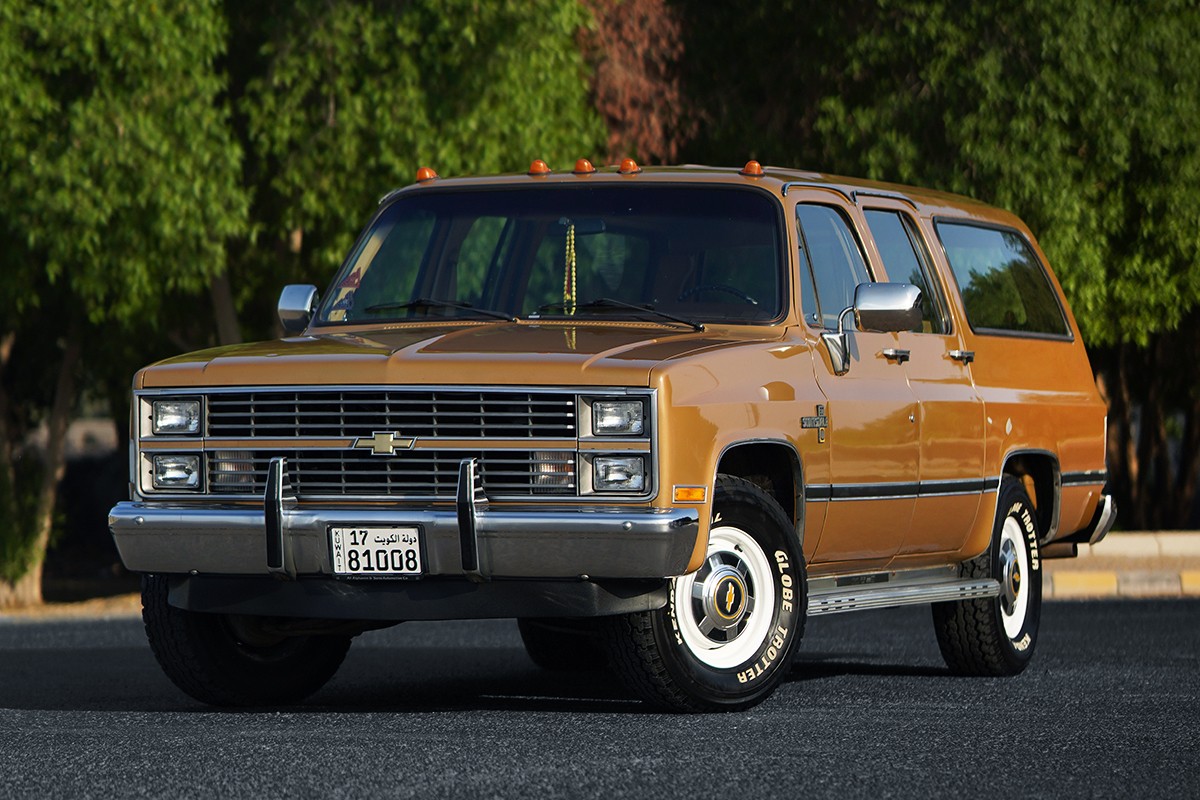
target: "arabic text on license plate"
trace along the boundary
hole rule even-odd
[[[408,576],[419,575],[423,572],[419,531],[413,527],[397,527],[364,526],[360,527],[330,527],[332,565],[334,574],[362,576]]]

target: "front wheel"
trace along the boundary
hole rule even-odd
[[[760,488],[740,478],[719,476],[715,487],[713,513],[706,559],[696,572],[673,579],[668,604],[661,609],[611,619],[607,628],[611,665],[641,697],[668,710],[689,712],[745,709],[769,697],[787,673],[794,652],[802,636],[806,611],[806,571],[794,528],[778,504]]]
[[[159,575],[142,576],[143,619],[150,646],[166,675],[184,692],[202,702],[219,706],[257,706],[297,702],[323,686],[336,673],[350,645],[350,637],[342,635],[281,636],[261,624],[261,618],[189,611],[169,605],[167,578]]]
[[[997,597],[933,604],[933,616],[938,641],[945,662],[956,674],[990,676],[1014,675],[1023,671],[1033,655],[1039,627],[1042,592],[1042,575],[1038,544],[1039,532],[1036,512],[1022,484],[1014,478],[1006,477],[1001,483],[991,545],[984,556],[963,566],[963,577],[993,577],[1000,583],[1000,592]]]

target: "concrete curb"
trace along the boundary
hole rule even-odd
[[[1043,576],[1043,597],[1051,599],[1138,598],[1169,598],[1200,597],[1200,532],[1140,532],[1111,534],[1095,546],[1080,546],[1078,558],[1045,560]]]

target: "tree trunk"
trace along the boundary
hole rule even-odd
[[[224,345],[241,343],[242,339],[230,282],[227,271],[213,278],[210,287],[210,294],[214,310],[219,344]]]
[[[10,404],[3,383],[15,341],[15,332],[10,331],[0,338],[0,515],[4,516],[0,523],[0,535],[5,535],[5,530],[11,530],[19,525],[16,497],[15,472],[13,461],[13,448],[9,425]],[[26,606],[39,601],[40,577],[27,573],[12,584],[0,578],[0,610]]]
[[[42,604],[41,579],[41,564],[37,569],[28,571],[13,584],[0,579],[0,610],[7,610],[23,608]]]
[[[3,383],[8,367],[16,336],[15,332],[10,331],[0,338],[0,489],[6,487],[11,490],[15,485],[15,471],[13,463],[13,444],[8,426],[10,410],[10,403]],[[0,513],[5,514],[11,513],[11,509],[0,507]],[[0,493],[0,505],[6,499],[3,493]]]
[[[1124,496],[1118,496],[1122,507],[1129,510],[1124,514],[1126,527],[1137,529],[1140,525],[1139,510],[1141,506],[1140,487],[1140,473],[1136,432],[1133,417],[1136,404],[1129,381],[1131,366],[1130,345],[1124,344],[1117,347],[1116,364],[1117,385],[1114,389],[1114,395],[1119,403],[1120,412],[1119,416],[1122,433],[1117,461],[1118,469],[1122,476],[1120,483],[1124,490]]]
[[[67,337],[55,389],[54,398],[47,422],[48,434],[42,473],[38,488],[32,521],[35,531],[31,560],[25,573],[11,583],[0,580],[0,608],[33,605],[42,603],[42,581],[43,567],[53,523],[57,489],[65,468],[66,433],[75,401],[75,371],[81,356],[82,340],[79,319],[73,317],[68,326]]]

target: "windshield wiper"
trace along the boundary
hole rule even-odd
[[[621,308],[651,314],[657,317],[690,327],[697,332],[706,330],[703,323],[698,322],[681,317],[656,309],[653,305],[647,304],[639,305],[607,297],[598,297],[583,303],[577,304],[573,307],[578,309],[595,308]],[[542,305],[537,309],[537,313],[554,309],[566,310],[571,307],[568,303],[556,302]]]
[[[476,307],[468,303],[430,298],[415,298],[409,301],[403,302],[375,304],[364,309],[369,313],[393,310],[403,310],[415,308],[450,308],[463,310],[511,322],[517,322],[516,317],[496,310]]]

